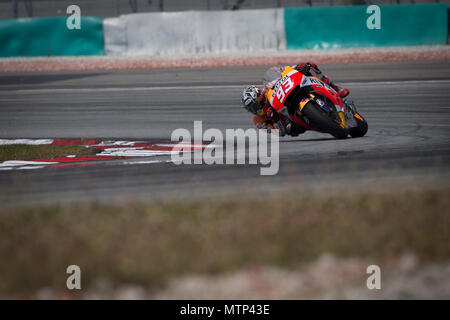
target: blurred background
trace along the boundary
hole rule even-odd
[[[450,4],[450,0],[380,0],[376,1],[362,0],[261,0],[192,0],[188,1],[180,0],[79,0],[75,1],[71,0],[0,0],[0,19],[8,19],[24,17],[33,17],[56,16],[66,15],[65,9],[70,5],[75,4],[81,6],[83,16],[110,17],[125,14],[144,12],[171,11],[200,10],[230,10],[293,7],[316,6],[366,5],[375,4],[380,5],[426,3],[443,3]]]
[[[329,0],[0,0],[0,299],[337,299],[450,299],[450,47],[448,43],[449,1],[388,0],[384,1]],[[358,109],[369,122],[369,133],[362,138],[337,141],[322,133],[309,131],[297,137],[282,137],[279,147],[279,173],[274,176],[260,176],[260,165],[175,165],[168,160],[173,132],[183,127],[190,131],[194,122],[201,120],[204,129],[228,130],[253,128],[252,116],[241,105],[242,90],[251,83],[259,84],[270,65],[292,65],[306,61],[314,62],[335,83],[349,89]],[[75,264],[82,269],[82,291],[66,289],[67,266]],[[366,267],[376,264],[382,271],[382,290],[368,290]],[[371,28],[367,5],[384,5],[380,28]],[[70,28],[66,7],[76,4],[81,7],[81,28]],[[141,158],[117,157],[98,159],[106,148]],[[132,145],[149,145],[149,149],[133,149]],[[86,143],[95,144],[95,150],[84,147]]]

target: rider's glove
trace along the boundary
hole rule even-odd
[[[321,72],[317,65],[313,63],[308,63],[310,67],[310,69],[312,69],[315,73],[319,75],[320,73],[321,75]]]
[[[349,90],[344,88],[343,90],[340,86],[339,86],[332,82],[331,82],[327,76],[323,75],[321,79],[322,79],[323,83],[324,82],[330,86],[336,91],[337,91],[340,97],[342,98],[346,97],[349,93]]]
[[[266,110],[266,118],[273,120],[275,117],[275,109],[274,111],[273,107],[268,107]]]
[[[309,73],[310,69],[310,64],[308,63],[299,63],[301,64],[297,64],[296,68],[294,69],[296,69],[302,73]]]
[[[304,63],[301,63],[296,66],[296,69],[301,72],[305,74],[310,74],[311,69],[317,74],[321,74],[321,72],[318,68],[316,64],[308,62]]]
[[[327,84],[331,83],[330,82],[328,77],[324,75],[321,77],[321,80]]]

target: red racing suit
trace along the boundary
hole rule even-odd
[[[280,135],[288,134],[292,136],[296,136],[301,133],[305,132],[305,129],[294,124],[286,117],[277,113],[272,107],[267,99],[266,100],[265,94],[280,78],[273,80],[265,85],[262,96],[258,98],[259,102],[263,106],[259,112],[253,118],[253,122],[258,129],[272,129],[276,128],[280,130]],[[315,76],[334,88],[336,91],[342,95],[348,95],[348,89],[343,89],[331,82],[327,76],[323,75],[319,68],[313,63],[307,62],[298,64],[292,67],[293,68],[307,76]],[[277,67],[272,68],[277,70]],[[280,77],[281,79],[281,72]]]

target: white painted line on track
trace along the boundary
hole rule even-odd
[[[149,91],[172,90],[181,90],[204,89],[229,88],[242,88],[246,86],[240,85],[216,85],[214,86],[172,86],[150,87],[107,87],[85,88],[53,88],[31,89],[22,89],[3,91],[0,90],[0,94],[4,92],[9,93],[15,93],[19,94],[28,93],[67,93],[76,92],[80,93],[103,92],[109,92],[132,91]]]
[[[396,84],[405,85],[429,84],[450,84],[450,79],[437,79],[433,80],[427,79],[429,80],[403,80],[381,81],[371,81],[363,82],[365,81],[359,82],[343,82],[340,84],[347,86],[360,86],[371,85],[369,86],[376,85],[392,85]]]
[[[52,144],[54,140],[52,139],[0,139],[0,145],[11,145],[16,144],[35,145],[45,145]]]
[[[16,169],[24,170],[35,169],[39,169],[47,167],[48,166],[23,166],[25,167],[20,167]]]
[[[71,93],[75,92],[80,93],[105,92],[136,91],[151,91],[174,90],[191,90],[196,89],[200,90],[211,89],[241,89],[245,87],[245,85],[211,85],[205,86],[201,85],[197,86],[170,86],[148,87],[103,87],[81,88],[56,88],[28,89],[6,90],[0,90],[0,95],[5,94],[43,93]],[[439,80],[416,80],[382,81],[356,82],[339,82],[343,86],[354,87],[363,86],[386,85],[394,85],[392,84],[401,85],[436,84],[450,84],[450,79],[441,79]]]
[[[147,161],[143,160],[141,161],[127,161],[122,163],[126,165],[141,164],[147,164],[160,163],[164,161],[159,160],[149,160]]]
[[[182,148],[196,148],[194,147],[201,148],[199,147],[207,148],[211,148],[216,147],[216,145],[206,144],[193,144],[181,142],[180,143],[174,142],[169,144],[170,143],[165,144],[163,143],[155,144],[155,146],[162,147],[176,147],[181,149]]]
[[[124,156],[133,157],[148,157],[152,156],[169,155],[170,155],[177,152],[167,151],[163,151],[141,150],[136,149],[122,150],[115,150],[111,149],[111,150],[107,149],[101,153],[96,154],[96,156],[118,157]]]
[[[96,146],[116,146],[114,145],[123,146],[132,146],[138,143],[144,143],[144,141],[113,141],[105,140],[98,144],[92,145],[90,145],[91,147]]]
[[[17,169],[21,170],[26,169],[26,170],[31,169],[41,169],[53,164],[58,164],[58,162],[47,162],[31,161],[13,160],[10,160],[0,163],[0,170],[10,170]]]
[[[46,165],[57,164],[60,162],[50,162],[44,161],[46,162],[40,161],[31,161],[13,160],[8,160],[1,163],[0,162],[0,167],[12,167],[28,165]]]

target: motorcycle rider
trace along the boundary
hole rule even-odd
[[[292,136],[296,136],[306,131],[303,127],[299,126],[287,117],[276,112],[270,104],[265,95],[265,93],[273,87],[280,78],[284,67],[271,67],[265,74],[264,78],[265,82],[264,90],[263,91],[254,85],[251,85],[244,89],[241,102],[246,110],[254,114],[253,121],[255,125],[258,129],[265,129],[270,131],[272,129],[278,129],[281,137],[287,134]],[[349,90],[344,88],[344,89],[331,82],[327,76],[323,75],[319,68],[313,63],[307,62],[298,64],[293,68],[307,76],[314,76],[320,79],[337,91],[340,97],[343,98],[349,94]]]

